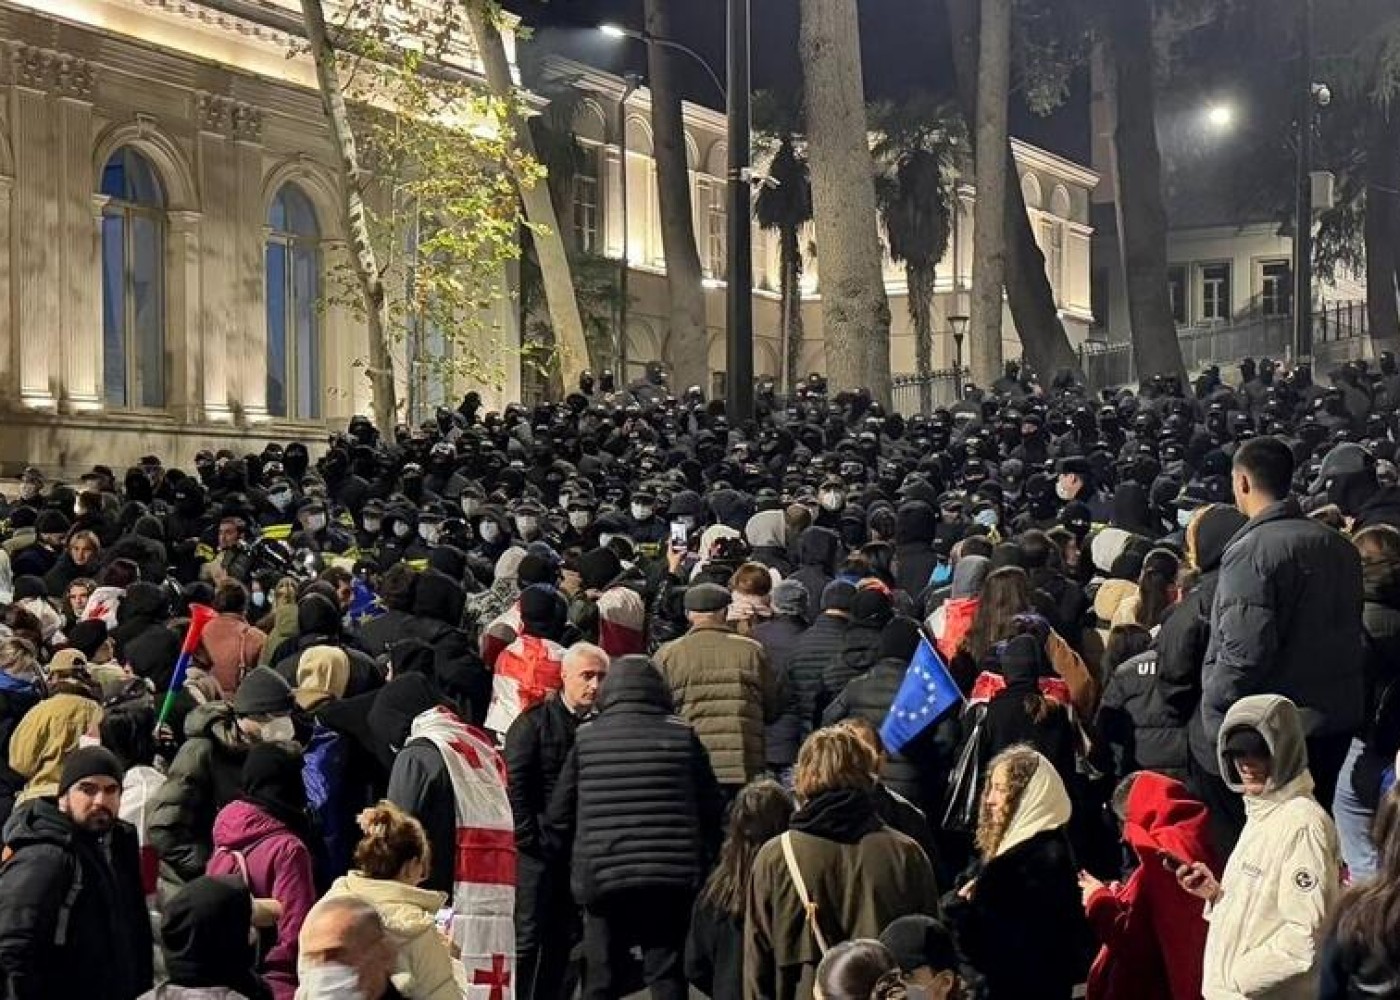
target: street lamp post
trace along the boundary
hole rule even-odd
[[[963,393],[963,343],[969,321],[969,317],[965,315],[951,315],[948,319],[952,332],[955,348],[955,392],[957,399],[961,400]]]
[[[1312,313],[1311,274],[1312,239],[1311,162],[1315,88],[1312,77],[1313,0],[1300,0],[1300,54],[1297,135],[1298,144],[1295,185],[1295,205],[1293,247],[1293,345],[1297,363],[1310,363],[1312,351]]]
[[[630,300],[629,283],[630,261],[630,240],[629,229],[627,143],[627,101],[640,85],[640,75],[630,72],[625,78],[626,86],[618,102],[618,130],[622,237],[621,242],[621,270],[619,276],[619,326],[615,342],[614,362],[617,368],[615,375],[619,385],[626,385],[627,327]]]
[[[733,427],[753,418],[754,410],[754,372],[752,316],[752,258],[748,177],[750,154],[750,17],[749,0],[727,0],[727,177],[729,201],[727,216],[726,365],[728,372],[727,401],[728,416]]]

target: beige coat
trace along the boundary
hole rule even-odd
[[[446,894],[411,886],[397,881],[369,878],[355,870],[336,880],[324,898],[350,895],[369,903],[378,912],[398,950],[398,964],[392,978],[395,988],[409,1000],[460,1000],[464,996],[465,975],[459,962],[452,958],[446,940],[436,929],[435,915],[446,903]]]

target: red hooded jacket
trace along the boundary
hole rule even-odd
[[[1207,807],[1191,798],[1184,784],[1153,772],[1143,772],[1133,785],[1127,804],[1123,835],[1137,856],[1139,865],[1126,882],[1109,884],[1092,895],[1086,905],[1087,916],[1101,945],[1089,975],[1086,1000],[1199,1000],[1202,992],[1203,960],[1207,930],[1202,901],[1184,891],[1162,861],[1163,851],[1187,862],[1202,861],[1219,875],[1221,869],[1210,842]]]

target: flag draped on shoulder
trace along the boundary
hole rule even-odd
[[[963,697],[948,668],[926,636],[921,636],[919,647],[907,669],[903,680],[880,731],[881,737],[889,751],[897,753],[956,706],[962,703]]]
[[[409,737],[431,740],[443,757],[453,788],[457,827],[450,937],[458,947],[468,985],[467,1000],[513,1000],[515,989],[515,943],[514,916],[516,857],[513,816],[508,796],[505,764],[487,734],[460,721],[447,709],[434,708],[415,717]]]

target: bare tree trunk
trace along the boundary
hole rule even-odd
[[[915,345],[915,368],[920,380],[920,412],[927,414],[932,411],[932,363],[933,345],[932,306],[935,290],[935,271],[931,268],[906,266],[909,314],[914,328]]]
[[[1067,370],[1083,381],[1078,359],[1058,315],[1043,256],[1031,227],[1009,143],[1005,153],[1007,164],[1005,208],[1006,244],[1006,272],[1003,279],[1007,299],[1026,361],[1032,369],[1047,378]],[[971,131],[976,119],[978,61],[977,48],[979,17],[976,0],[948,0],[947,4],[959,104]]]
[[[1364,227],[1368,329],[1373,342],[1392,350],[1400,348],[1400,244],[1400,180],[1400,112],[1392,107],[1388,113],[1373,104],[1370,109],[1369,138],[1366,162],[1367,185]]]
[[[576,386],[580,375],[589,365],[588,346],[559,222],[547,183],[516,184],[526,217],[533,228],[532,237],[537,256],[555,344],[557,348],[562,382],[565,387]],[[465,7],[474,38],[485,69],[488,85],[496,98],[511,99],[515,88],[502,36],[481,0],[467,0]],[[513,113],[509,119],[516,146],[530,157],[535,158],[535,143],[527,122]]]
[[[801,258],[797,231],[785,228],[780,234],[781,298],[782,302],[786,373],[785,386],[789,395],[794,394],[803,374],[800,370],[803,349],[804,331],[801,309]]]
[[[665,352],[674,369],[674,383],[679,388],[709,385],[709,354],[702,270],[696,243],[681,102],[674,78],[673,55],[653,41],[647,44],[650,82],[654,152],[657,172],[659,209],[669,302],[669,325]],[[645,0],[646,32],[654,38],[673,38],[669,23],[669,0]]]
[[[363,296],[368,331],[369,353],[366,375],[370,382],[375,423],[383,434],[391,436],[397,419],[397,403],[390,343],[390,322],[387,296],[366,221],[364,196],[368,178],[359,164],[357,147],[339,81],[335,51],[329,39],[320,0],[301,0],[308,42],[314,59],[323,109],[338,152],[339,185],[349,240],[351,261]]]
[[[1184,377],[1184,365],[1171,308],[1167,272],[1167,220],[1161,185],[1161,164],[1155,125],[1154,62],[1150,0],[1118,0],[1108,6],[1108,40],[1105,46],[1113,120],[1113,175],[1120,253],[1127,294],[1134,359],[1138,378],[1143,381],[1155,375]]]
[[[1002,375],[1003,280],[1006,269],[1006,241],[1005,208],[1007,182],[1008,104],[1009,97],[1011,0],[982,0],[979,32],[975,140],[976,199],[974,209],[973,273],[970,318],[972,377],[984,389]]]
[[[890,311],[884,285],[863,87],[856,0],[801,0],[800,47],[805,76],[804,97],[806,104],[816,242],[820,249],[820,285],[828,374],[833,392],[865,387],[883,404],[890,403]]]

